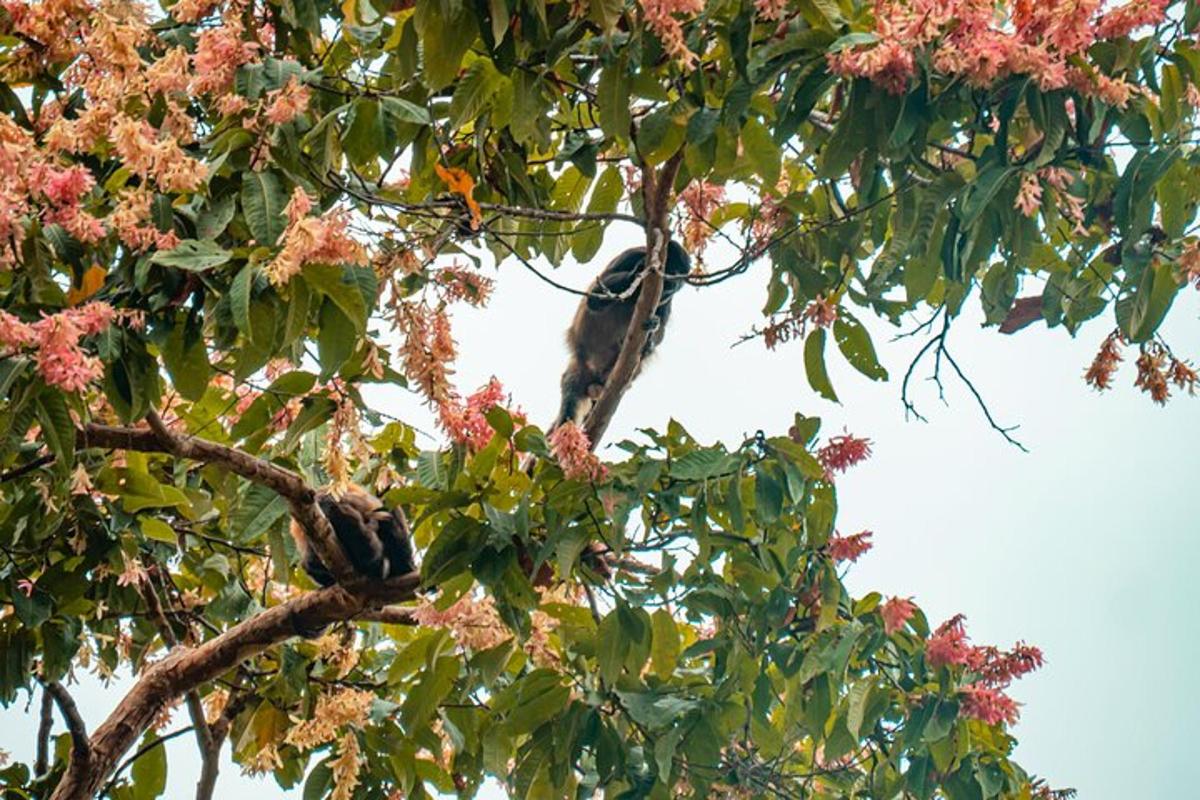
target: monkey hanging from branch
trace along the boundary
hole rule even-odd
[[[562,379],[562,404],[553,428],[567,422],[581,423],[602,391],[618,359],[640,292],[643,274],[647,263],[645,247],[635,247],[625,251],[614,258],[589,287],[588,295],[580,304],[566,337],[571,358]],[[690,259],[684,248],[674,241],[668,241],[661,298],[647,324],[649,332],[634,378],[640,371],[646,359],[662,341],[673,298],[691,269]]]
[[[367,578],[383,580],[415,571],[416,565],[407,524],[399,509],[388,510],[379,499],[357,486],[351,484],[337,497],[328,488],[317,491],[317,502],[335,532],[337,540],[356,574]],[[335,583],[335,577],[310,546],[301,526],[293,519],[289,530],[298,547],[304,569],[320,586],[327,587]]]

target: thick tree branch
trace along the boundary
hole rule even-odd
[[[674,155],[656,172],[653,167],[645,166],[642,170],[644,204],[646,215],[647,258],[637,301],[619,355],[599,397],[591,409],[584,423],[584,429],[593,448],[597,446],[639,366],[646,341],[651,334],[648,323],[661,298],[664,282],[664,268],[670,235],[668,214],[670,209],[669,203],[675,179],[682,161],[682,150]]]
[[[134,744],[162,707],[193,689],[220,676],[243,661],[291,637],[299,630],[313,630],[357,617],[366,610],[413,598],[420,581],[419,573],[411,573],[384,582],[360,580],[315,591],[265,611],[193,649],[179,647],[162,660],[150,666],[90,739],[79,739],[69,720],[68,726],[77,745],[67,769],[50,800],[82,800],[93,797],[111,775],[122,755]]]
[[[353,573],[330,525],[316,502],[314,491],[298,474],[240,450],[195,437],[177,434],[168,429],[156,413],[152,412],[146,417],[151,429],[89,424],[77,432],[77,446],[165,453],[184,458],[220,465],[244,478],[272,489],[288,502],[291,514],[303,528],[317,554],[339,581],[346,582],[353,579]]]

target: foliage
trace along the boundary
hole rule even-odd
[[[933,631],[906,599],[848,596],[833,556],[857,557],[868,538],[834,537],[834,473],[864,455],[861,439],[833,439],[814,457],[815,421],[799,418],[790,438],[752,439],[733,451],[697,445],[677,426],[625,447],[625,461],[601,466],[571,429],[547,436],[504,409],[498,384],[464,400],[453,382],[450,305],[487,302],[486,256],[525,265],[593,259],[612,223],[637,222],[651,242],[668,224],[698,259],[713,235],[739,244],[738,261],[699,269],[690,282],[706,288],[763,265],[767,345],[800,337],[813,391],[837,398],[824,363],[831,344],[870,380],[887,378],[859,316],[931,312],[929,351],[964,374],[945,348],[951,324],[976,292],[988,322],[1011,332],[1037,319],[1075,334],[1088,319],[1112,314],[1088,381],[1106,389],[1127,344],[1139,347],[1137,384],[1159,402],[1197,377],[1156,333],[1179,293],[1200,279],[1195,134],[1200,62],[1192,38],[1200,13],[1188,2],[960,1],[437,0],[183,0],[160,9],[135,0],[5,0],[0,18],[0,448],[3,542],[0,701],[83,669],[140,671],[161,648],[197,644],[305,591],[285,525],[296,500],[222,461],[167,448],[97,446],[89,426],[118,424],[127,445],[156,421],[328,483],[372,486],[411,518],[430,594],[399,625],[349,621],[322,639],[281,644],[185,694],[195,726],[202,694],[239,762],[316,796],[374,790],[471,792],[490,774],[517,796],[695,794],[1018,797],[1045,791],[1008,760],[1015,709],[1001,690],[1041,656],[968,647],[956,619]],[[420,452],[411,428],[362,402],[364,385],[409,385],[435,406],[451,445]],[[139,799],[161,790],[162,748],[148,748],[110,793]],[[70,753],[64,736],[44,777],[19,764],[2,773],[14,792],[49,792]],[[671,219],[646,199],[660,177],[675,191]]]

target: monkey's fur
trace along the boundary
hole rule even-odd
[[[589,288],[589,296],[582,301],[567,333],[570,361],[562,379],[562,402],[555,427],[568,421],[580,423],[602,391],[620,353],[640,291],[640,285],[625,299],[606,295],[620,295],[629,290],[645,268],[646,248],[638,247],[624,251],[609,263]],[[650,330],[637,370],[663,339],[673,297],[692,267],[685,249],[672,240],[668,244],[661,300],[648,321]]]
[[[317,502],[331,524],[340,545],[354,571],[361,576],[381,580],[409,573],[416,569],[412,547],[404,520],[397,511],[387,509],[380,500],[357,486],[351,485],[337,498],[327,488],[317,491]],[[290,531],[299,549],[304,569],[321,586],[329,586],[336,582],[333,575],[311,548],[301,526],[292,519]]]

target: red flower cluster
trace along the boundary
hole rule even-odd
[[[1018,642],[1010,652],[1004,652],[992,646],[974,647],[968,657],[967,668],[980,675],[980,682],[985,685],[995,687],[1006,686],[1014,680],[1039,668],[1044,665],[1044,656],[1039,648]]]
[[[966,665],[972,648],[966,643],[967,638],[963,624],[965,617],[959,614],[944,622],[926,642],[926,661],[935,668],[947,665]]]
[[[959,665],[977,676],[976,680],[959,690],[960,714],[993,725],[1002,723],[1013,724],[1019,718],[1018,704],[1003,692],[1012,681],[1041,667],[1045,661],[1041,649],[1019,642],[1008,653],[991,646],[969,646],[963,624],[964,616],[956,615],[939,627],[926,643],[926,660],[932,666]]]
[[[870,531],[863,531],[857,534],[846,536],[835,535],[828,540],[828,550],[830,557],[837,561],[849,561],[854,562],[874,545],[869,540],[874,534]]]
[[[1018,704],[998,689],[978,684],[972,684],[960,689],[960,713],[965,716],[980,720],[990,725],[1005,723],[1011,725],[1016,723],[1019,717]]]
[[[452,397],[438,404],[439,423],[456,443],[465,444],[471,451],[478,451],[487,445],[492,439],[493,429],[484,415],[493,408],[501,405],[507,399],[502,384],[493,376],[487,384],[468,397],[465,404],[456,397]],[[522,423],[526,420],[522,413],[510,411],[513,418]]]
[[[871,454],[871,440],[864,438],[859,438],[848,434],[832,437],[827,444],[816,452],[816,456],[818,460],[825,469],[827,479],[831,479],[834,472],[844,472],[853,466],[868,458]]]
[[[884,623],[885,632],[890,635],[902,629],[916,611],[916,605],[908,598],[893,597],[880,606],[880,613]]]

